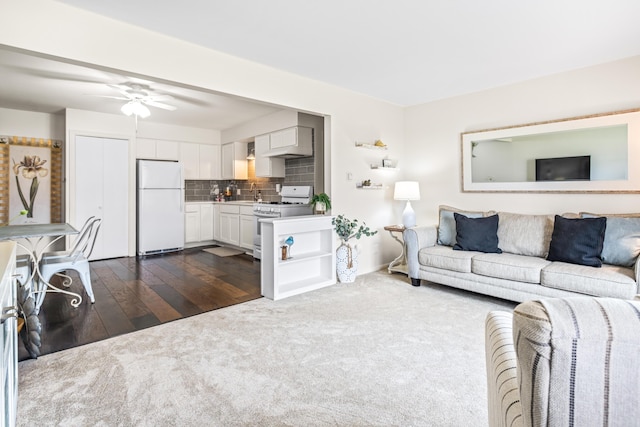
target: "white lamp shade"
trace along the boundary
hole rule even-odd
[[[401,181],[395,183],[394,192],[394,200],[406,200],[406,203],[402,218],[403,225],[407,228],[416,226],[415,214],[409,200],[420,200],[419,183],[414,181]]]
[[[395,183],[394,192],[394,200],[420,200],[420,196],[419,183],[414,181],[401,181]]]
[[[134,100],[127,103],[121,107],[121,112],[128,116],[134,115],[143,118],[150,117],[150,110],[138,100]]]

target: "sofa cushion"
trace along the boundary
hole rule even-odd
[[[476,251],[488,253],[501,253],[498,244],[497,230],[498,228],[498,215],[493,215],[488,217],[478,218],[470,218],[458,213],[454,213],[454,217],[456,222],[456,243],[453,248],[454,250],[471,251]]]
[[[467,211],[444,205],[440,205],[439,208],[438,242],[439,245],[453,246],[456,242],[456,225],[454,217],[455,212],[463,214],[469,218],[476,218],[486,216],[485,213],[477,211]]]
[[[597,296],[632,299],[638,291],[633,269],[619,266],[605,265],[598,269],[585,266],[560,262],[553,262],[541,271],[541,286]]]
[[[480,275],[509,280],[538,284],[540,283],[542,269],[552,263],[542,258],[504,253],[498,254],[486,253],[488,254],[478,254],[472,258],[471,267],[472,272]]]
[[[452,247],[446,246],[434,246],[421,249],[418,253],[418,260],[421,265],[436,268],[466,273],[471,273],[471,260],[473,256],[478,254],[478,252],[454,251]]]
[[[549,249],[554,222],[554,217],[551,215],[527,215],[503,212],[499,212],[498,236],[499,246],[502,251],[514,254],[538,257],[546,257]]]
[[[570,219],[555,215],[554,226],[547,259],[553,261],[559,261],[589,266],[598,267],[602,265],[601,255],[602,251],[606,224],[606,218],[602,217],[598,218],[584,218]]]
[[[606,215],[607,222],[601,258],[604,263],[609,264],[630,267],[634,265],[640,252],[640,215],[636,214],[635,216],[625,217],[618,215]],[[583,217],[588,218],[594,217],[594,214],[582,213]]]

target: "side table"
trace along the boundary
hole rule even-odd
[[[405,227],[401,225],[391,225],[386,227],[385,225],[384,230],[388,231],[393,239],[400,243],[401,247],[401,251],[400,255],[391,262],[388,267],[388,273],[398,272],[408,275],[408,271],[406,257],[405,244],[403,240],[403,234]],[[399,237],[395,234],[399,234]]]

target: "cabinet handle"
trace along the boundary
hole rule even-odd
[[[2,314],[0,317],[0,324],[2,324],[7,320],[12,318],[16,318],[19,316],[18,307],[16,306],[9,306],[11,307],[6,307],[2,309]]]

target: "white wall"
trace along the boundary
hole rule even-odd
[[[291,127],[298,125],[298,113],[294,110],[282,110],[256,119],[222,131],[222,143],[246,140],[251,140],[256,136]]]
[[[162,123],[156,123],[145,120],[139,120],[138,125],[137,138],[145,138],[159,140],[164,140],[205,144],[210,144],[221,145],[221,133],[219,130],[207,129],[179,126]]]
[[[105,18],[50,0],[0,0],[0,8],[3,12],[3,30],[0,34],[0,44],[98,66],[127,71],[141,75],[226,93],[330,117],[331,129],[325,136],[328,146],[330,174],[326,179],[325,191],[332,197],[334,214],[343,213],[352,218],[357,218],[382,232],[375,236],[361,241],[362,254],[360,260],[361,272],[373,271],[393,259],[399,248],[382,229],[384,225],[399,222],[401,205],[392,200],[392,186],[399,175],[374,175],[369,166],[371,154],[355,149],[355,141],[372,141],[379,138],[390,145],[389,156],[400,159],[403,153],[403,108],[312,80],[210,50]],[[368,178],[383,183],[388,187],[378,191],[357,190],[354,182]],[[347,172],[352,172],[354,180],[346,180]],[[35,31],[25,31],[25,22]]]
[[[64,133],[65,120],[63,112],[56,114],[52,114],[0,108],[0,135],[13,136],[22,136],[48,139],[65,140]]]
[[[583,211],[602,212],[640,212],[640,196],[636,194],[562,194],[462,193],[461,188],[461,156],[460,133],[466,132],[636,108],[640,107],[640,56],[610,63],[453,98],[407,108],[405,112],[405,178],[421,181],[422,199],[413,204],[419,223],[437,223],[437,205],[447,204],[463,208],[531,213],[555,213]]]

